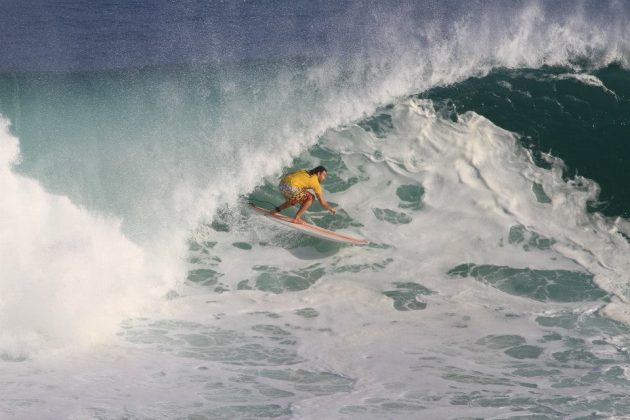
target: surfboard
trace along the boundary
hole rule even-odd
[[[305,222],[302,224],[297,224],[292,222],[292,218],[279,214],[271,214],[271,211],[263,208],[258,207],[250,203],[252,210],[276,222],[285,226],[299,231],[307,235],[318,238],[331,241],[359,245],[367,244],[369,241],[361,238],[357,238],[316,226]]]

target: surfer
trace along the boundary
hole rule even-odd
[[[287,201],[274,209],[270,214],[275,214],[300,203],[300,207],[293,220],[293,223],[302,224],[301,216],[312,204],[315,196],[321,205],[334,215],[336,211],[323,197],[320,183],[323,182],[327,175],[326,167],[319,166],[310,170],[303,169],[285,175],[281,180],[278,187],[281,193]],[[314,194],[307,190],[313,190]]]

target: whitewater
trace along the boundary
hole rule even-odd
[[[0,83],[0,418],[191,418],[486,418],[490,419],[623,418],[630,416],[630,220],[630,197],[626,192],[630,99],[630,29],[626,2],[545,3],[447,2],[402,3],[389,7],[373,3],[141,4],[112,3],[93,7],[53,1],[38,11],[12,5],[2,30]],[[326,165],[325,198],[339,210],[334,217],[316,203],[305,219],[320,226],[369,239],[368,246],[348,246],[311,238],[275,225],[248,210],[249,200],[269,207],[282,201],[276,184],[284,172]]]

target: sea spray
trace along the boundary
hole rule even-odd
[[[194,65],[164,65],[102,71],[78,71],[58,74],[12,73],[2,77],[3,91],[10,92],[10,100],[0,103],[1,112],[16,122],[15,131],[21,140],[24,158],[19,170],[39,180],[48,190],[67,196],[84,207],[121,218],[123,232],[140,244],[166,241],[173,232],[192,228],[201,216],[211,217],[217,208],[252,190],[264,176],[276,176],[299,152],[314,144],[326,130],[347,124],[372,113],[379,106],[438,85],[452,84],[472,76],[480,76],[497,67],[538,67],[542,65],[602,66],[613,61],[628,64],[627,28],[617,22],[610,31],[600,31],[601,24],[592,25],[593,16],[578,11],[565,15],[536,4],[522,3],[515,11],[480,7],[465,17],[456,10],[449,11],[450,25],[440,25],[428,18],[441,9],[427,11],[402,6],[389,10],[379,7],[368,13],[356,4],[335,18],[331,36],[340,29],[342,18],[354,23],[362,41],[352,47],[331,41],[325,56],[247,60],[233,62],[196,60]]]
[[[0,256],[2,298],[0,306],[0,351],[4,354],[26,354],[47,348],[96,343],[106,340],[116,331],[120,320],[146,311],[158,302],[176,278],[176,262],[157,258],[131,242],[120,233],[120,220],[89,213],[71,202],[68,198],[48,193],[34,180],[14,172],[14,166],[19,160],[19,140],[9,133],[9,123],[3,118],[0,122],[0,177],[2,196],[0,202]]]
[[[622,295],[628,246],[610,221],[583,208],[598,192],[597,181],[562,173],[556,149],[526,150],[520,132],[478,112],[467,112],[451,101],[443,113],[440,104],[412,97],[438,84],[465,91],[496,68],[563,66],[562,73],[587,72],[613,62],[628,66],[627,6],[621,2],[495,3],[406,3],[396,7],[362,3],[319,4],[298,14],[285,3],[236,4],[210,9],[184,2],[176,6],[111,3],[106,8],[54,7],[45,26],[29,20],[16,43],[32,58],[0,76],[0,105],[21,145],[22,161],[16,166],[2,165],[7,182],[25,191],[10,195],[36,204],[34,233],[48,245],[66,237],[65,248],[49,246],[32,266],[12,262],[26,283],[1,280],[2,296],[16,286],[26,300],[44,304],[30,270],[38,266],[53,274],[50,293],[86,313],[86,324],[57,304],[60,322],[43,306],[11,304],[2,321],[36,318],[29,330],[7,329],[22,342],[0,357],[1,412],[12,417],[183,417],[426,418],[538,416],[557,417],[626,416],[628,326],[603,316]],[[277,202],[277,179],[284,171],[322,163],[331,169],[324,192],[340,211],[333,218],[314,205],[306,217],[323,226],[360,233],[372,241],[367,247],[340,247],[268,226],[239,201],[242,195]],[[18,248],[18,232],[9,227],[8,249],[39,250],[30,234]],[[531,93],[517,98],[543,112],[557,105]],[[20,353],[21,349],[63,347],[78,339],[78,351]],[[43,231],[53,210],[60,216],[62,231]],[[91,304],[85,308],[63,280],[80,290]],[[3,66],[19,64],[19,54],[3,54]],[[102,305],[117,311],[101,323]],[[516,77],[506,77],[501,85],[518,88]],[[153,247],[174,248],[153,259]],[[94,332],[102,346],[84,346]],[[60,48],[28,48],[29,38],[41,45]],[[85,275],[84,261],[100,270]],[[14,23],[31,14],[8,14]],[[188,235],[202,218],[199,235]],[[171,281],[187,278],[169,293]],[[216,27],[226,30],[226,36],[213,36]],[[550,160],[544,164],[534,159],[544,153]]]

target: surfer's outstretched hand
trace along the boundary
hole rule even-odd
[[[336,214],[336,209],[331,207],[330,209],[329,207],[329,212],[334,215]]]

